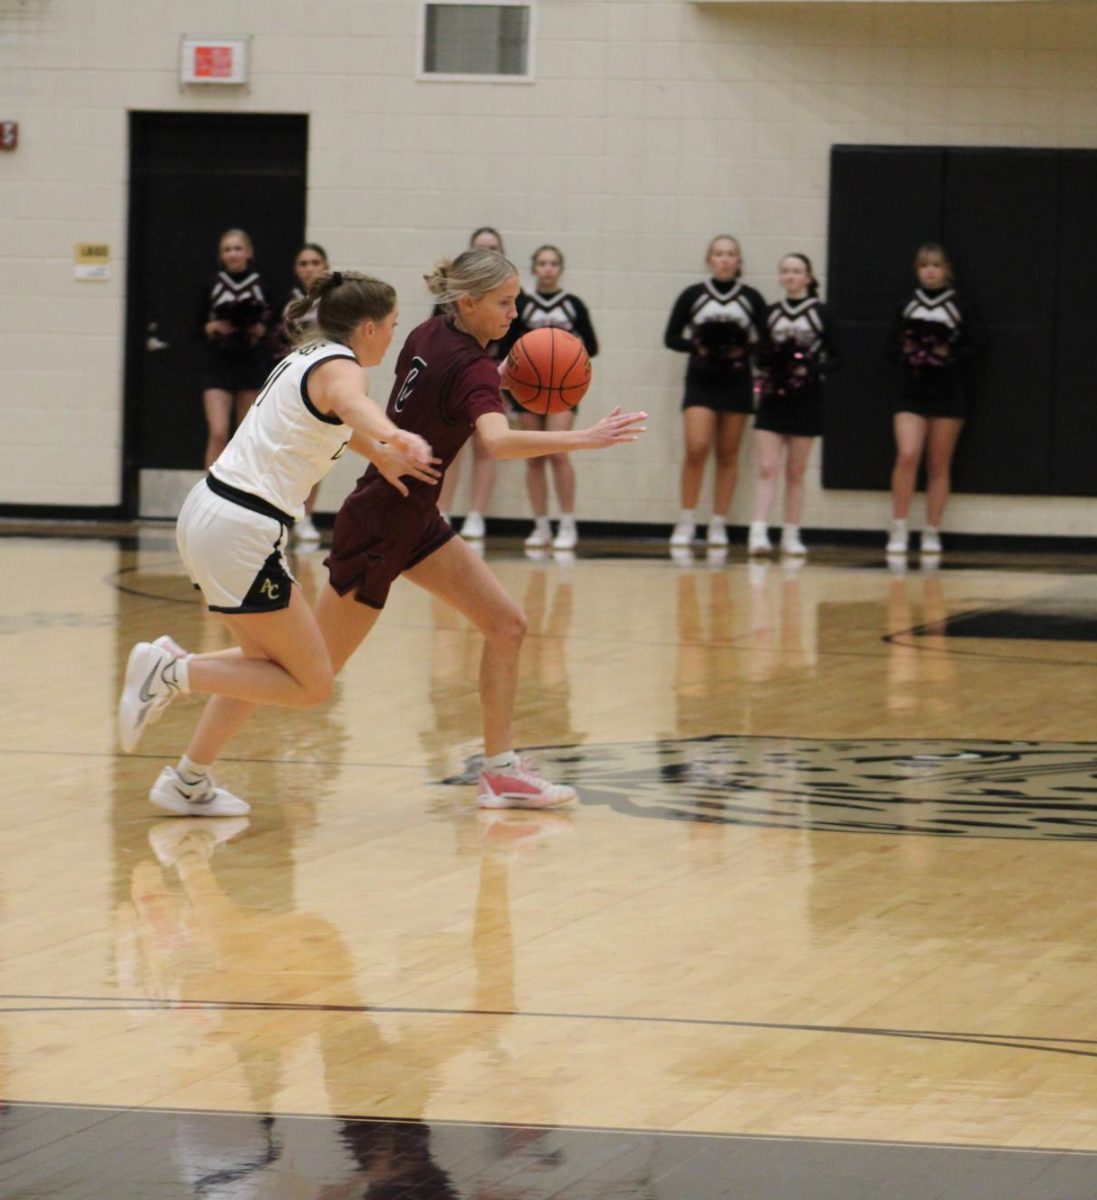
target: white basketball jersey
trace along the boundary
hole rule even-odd
[[[296,520],[303,516],[305,500],[313,486],[324,477],[348,446],[352,430],[336,416],[319,412],[308,399],[306,384],[311,371],[318,365],[335,357],[357,361],[345,345],[320,340],[292,352],[275,367],[231,440],[210,470],[217,480],[267,501]]]

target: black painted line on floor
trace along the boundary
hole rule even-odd
[[[40,1012],[127,1011],[133,1009],[150,1011],[227,1010],[235,1011],[349,1013],[399,1015],[496,1017],[631,1024],[688,1026],[833,1034],[947,1042],[1039,1051],[1097,1058],[1097,1039],[1014,1035],[984,1032],[929,1030],[692,1018],[521,1010],[460,1009],[378,1005],[347,1005],[249,1001],[181,1000],[159,1000],[143,998],[17,994],[0,994],[0,1002],[23,1000],[72,1002],[53,1005],[45,1004],[0,1008],[3,1013]]]

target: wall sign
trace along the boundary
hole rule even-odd
[[[110,277],[110,244],[98,243],[77,243],[74,248],[74,278],[83,281],[107,281]]]
[[[181,44],[181,83],[185,85],[246,85],[248,78],[248,48],[249,38],[228,38],[220,39],[183,37]]]

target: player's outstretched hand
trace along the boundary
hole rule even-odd
[[[414,463],[419,466],[428,466],[435,461],[431,447],[421,436],[405,430],[399,430],[387,439],[389,446],[404,457],[410,463]]]
[[[434,465],[442,460],[432,456],[430,447],[421,437],[401,430],[387,443],[377,442],[371,458],[381,475],[403,496],[408,496],[408,488],[402,481],[402,477],[407,477],[436,485],[442,477]]]
[[[646,432],[646,426],[642,423],[647,419],[648,413],[642,411],[634,412],[622,412],[620,406],[616,406],[609,414],[587,429],[580,431],[583,448],[599,449],[622,443],[636,441],[641,433]]]

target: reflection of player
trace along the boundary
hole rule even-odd
[[[699,593],[700,571],[682,573],[677,580],[678,647],[675,678],[675,694],[677,719],[673,737],[696,737],[722,731],[728,723],[733,728],[750,728],[749,713],[743,712],[738,720],[731,714],[744,700],[743,689],[736,684],[740,672],[735,644],[734,608],[731,596],[731,577],[726,570],[708,571],[709,600],[708,613],[704,613]],[[719,720],[719,729],[714,729],[713,722]]]
[[[949,653],[943,627],[948,615],[941,577],[932,570],[915,576],[897,575],[891,581],[887,613],[887,628],[891,635],[888,661],[886,705],[897,716],[919,710],[920,717],[944,718],[956,710],[955,685],[955,660]],[[922,612],[917,614],[912,604],[910,590],[920,583],[922,592]],[[908,631],[916,626],[926,631],[915,638]],[[944,733],[949,727],[945,725],[940,728]]]
[[[145,858],[132,869],[132,898],[120,911],[120,942],[136,945],[139,963],[130,987],[151,997],[190,1000],[196,1051],[212,1043],[230,1046],[241,1067],[254,1117],[195,1116],[180,1120],[177,1156],[193,1186],[220,1179],[225,1197],[322,1196],[403,1195],[421,1186],[429,1196],[449,1196],[445,1174],[433,1159],[429,1127],[420,1122],[446,1062],[471,1050],[504,1054],[498,1038],[507,1018],[484,1015],[516,1009],[508,860],[516,835],[569,822],[561,814],[491,813],[489,818],[517,824],[518,834],[485,829],[470,946],[475,982],[468,1010],[449,1018],[408,1016],[405,1030],[381,1032],[358,992],[356,964],[338,930],[320,915],[299,912],[277,913],[237,904],[216,874],[220,865],[228,863],[247,820],[161,822],[148,833],[158,861]],[[345,1161],[338,1183],[332,1183],[334,1153],[329,1145],[321,1163],[315,1132],[274,1116],[284,1086],[302,1087],[302,1080],[284,1078],[287,1065],[301,1062],[299,1046],[310,1038],[318,1039],[329,1110],[344,1115],[383,1109],[400,1118],[399,1124],[346,1120],[339,1134]],[[318,1194],[305,1188],[316,1183],[322,1170],[329,1187]],[[285,971],[286,947],[296,947],[294,971]],[[292,1180],[302,1191],[274,1191]]]
[[[550,566],[550,569],[531,569],[524,597],[524,606],[529,624],[530,645],[527,650],[526,673],[532,691],[538,696],[538,738],[542,745],[573,745],[582,738],[573,728],[570,706],[571,687],[568,671],[566,640],[571,628],[574,600],[571,573]],[[549,594],[550,576],[553,587]]]

